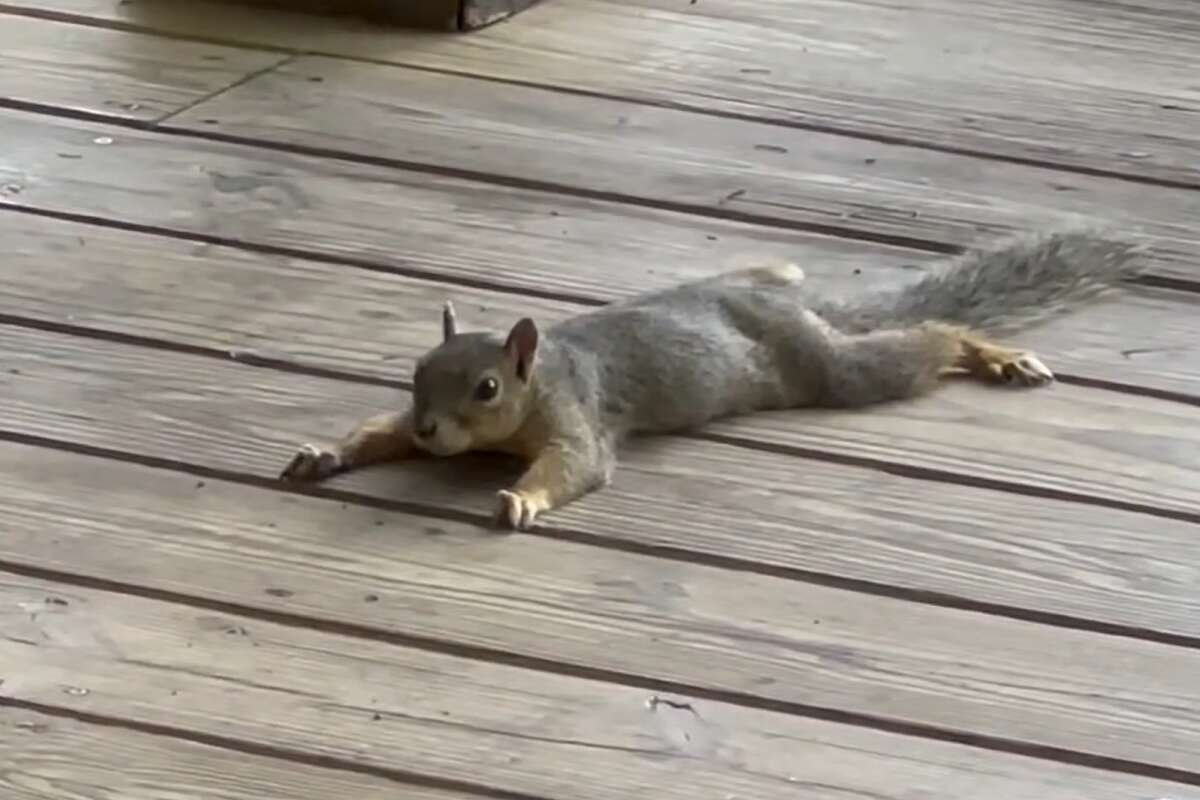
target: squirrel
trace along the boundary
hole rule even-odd
[[[1078,229],[1018,236],[1001,246],[945,259],[914,283],[843,300],[811,294],[802,268],[793,264],[740,269],[632,297],[559,322],[543,332],[532,318],[519,319],[505,337],[481,332],[460,332],[452,302],[444,304],[442,342],[417,361],[410,407],[365,420],[332,449],[304,444],[281,471],[282,480],[317,480],[366,465],[424,455],[449,456],[470,451],[497,451],[523,457],[529,468],[512,487],[497,493],[496,522],[525,530],[540,516],[610,483],[620,443],[632,435],[684,432],[714,419],[764,410],[808,407],[855,408],[922,395],[953,374],[1000,384],[1038,387],[1055,377],[1036,354],[999,344],[979,332],[1027,324],[1084,301],[1135,275],[1135,257],[1143,248]]]

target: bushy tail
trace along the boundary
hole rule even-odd
[[[914,324],[926,321],[942,321],[986,330],[1009,329],[1037,321],[1095,297],[1123,280],[1136,276],[1143,246],[1114,240],[1087,228],[1021,236],[992,249],[968,253],[935,266],[930,273],[913,284],[845,302],[832,302],[816,310],[834,326],[850,334]]]

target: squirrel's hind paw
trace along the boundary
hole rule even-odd
[[[965,351],[957,366],[965,369],[983,380],[1017,386],[1033,387],[1047,384],[1054,380],[1054,374],[1034,352],[1017,350],[978,340],[968,339],[964,341]]]
[[[281,472],[279,478],[285,481],[295,481],[318,480],[328,477],[340,469],[341,461],[337,454],[309,443],[301,446]]]
[[[1029,386],[1036,386],[1051,383],[1054,379],[1054,374],[1034,353],[1028,352],[1018,353],[1014,360],[1005,365],[1005,377],[1008,382]]]

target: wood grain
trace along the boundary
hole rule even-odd
[[[652,704],[652,692],[386,645],[208,611],[26,579],[8,579],[2,585],[0,668],[6,697],[149,724],[183,726],[199,732],[292,749],[379,769],[405,771],[563,800],[624,800],[629,797],[694,798],[700,788],[714,796],[773,797],[790,784],[821,800],[856,794],[899,799],[918,786],[930,798],[1045,796],[1094,800],[1131,796],[1170,796],[1179,786],[1122,775],[688,698],[690,709]]]
[[[5,16],[0,19],[0,99],[51,106],[125,119],[155,121],[232,84],[252,73],[269,67],[284,59],[282,54],[165,39],[160,37],[39,19]]]
[[[0,549],[4,561],[267,610],[310,616],[387,633],[465,644],[585,669],[595,669],[788,703],[797,703],[1119,757],[1180,764],[1200,736],[1200,716],[1192,717],[1199,689],[1187,678],[1200,668],[1200,652],[1045,626],[521,535],[501,536],[472,526],[206,480],[200,485],[193,476],[14,445],[0,445],[7,533]]]
[[[1195,427],[1200,409],[1113,392],[1094,392],[1060,385],[1035,392],[1003,391],[972,385],[935,393],[919,402],[882,406],[859,413],[763,414],[712,425],[710,432],[737,436],[748,432],[755,440],[770,436],[777,446],[817,449],[924,469],[946,470],[973,477],[1037,487],[1174,511],[1196,520],[1200,504],[1200,428]]]
[[[384,268],[470,283],[501,284],[535,294],[556,293],[607,299],[764,259],[796,258],[844,289],[864,283],[863,264],[872,266],[872,277],[904,272],[915,261],[913,252],[762,227],[456,179],[151,133],[8,111],[0,113],[0,134],[6,142],[6,159],[0,162],[0,206],[32,207],[166,229],[177,233],[311,252]]]
[[[0,773],[0,789],[7,800],[83,800],[87,798],[117,798],[124,800],[327,800],[339,797],[366,800],[392,800],[399,795],[414,800],[472,800],[478,796],[405,784],[348,771],[313,766],[113,727],[101,727],[65,718],[5,707],[0,725],[0,749],[5,753],[5,768]]]
[[[647,27],[670,29],[673,35],[664,44],[690,56],[686,69],[675,67],[678,80],[696,91],[698,83],[718,89],[722,104],[754,105],[764,115],[804,124],[825,125],[869,136],[909,138],[937,146],[964,149],[1007,158],[1034,159],[1076,168],[1105,170],[1124,175],[1200,185],[1195,116],[1200,107],[1194,76],[1194,54],[1200,41],[1200,15],[1188,0],[1108,2],[1095,6],[1064,0],[1027,0],[963,4],[948,0],[913,0],[900,4],[882,4],[868,0],[824,0],[799,8],[782,0],[683,5],[669,0],[603,0],[596,24],[613,16],[634,17]],[[748,42],[757,45],[738,52],[740,86],[717,61],[719,48]],[[754,72],[755,66],[770,66],[769,72]]]
[[[140,0],[25,0],[7,5],[69,14],[157,31],[439,69],[625,97],[656,105],[676,105],[880,138],[906,140],[1011,159],[1029,159],[1140,178],[1200,185],[1195,116],[1200,104],[1194,81],[1194,53],[1200,34],[1194,7],[1185,0],[1102,4],[1102,12],[1069,0],[963,4],[947,0],[927,0],[891,5],[861,0],[826,0],[801,6],[776,0],[686,4],[670,0],[556,0],[532,7],[513,25],[493,27],[463,41],[438,41],[293,15],[269,16],[197,1],[180,4]]]
[[[219,247],[198,247],[193,243],[99,226],[14,214],[0,214],[0,237],[9,244],[8,268],[0,278],[0,314],[148,337],[383,379],[408,380],[414,360],[440,341],[439,310],[444,301],[453,300],[468,327],[502,332],[525,314],[547,324],[588,309],[580,304],[445,284],[386,273]],[[1193,294],[1141,288],[1022,333],[1013,340],[1040,352],[1053,369],[1063,373],[1148,390],[1200,396],[1200,340],[1193,334],[1200,301]],[[807,271],[813,285],[845,286],[847,281],[816,260]],[[917,277],[918,269],[897,275],[865,265],[860,280],[873,283]],[[607,287],[613,297],[633,288],[614,285]],[[590,253],[581,247],[576,260],[585,261]]]
[[[1081,216],[1146,238],[1158,247],[1152,261],[1154,271],[1195,279],[1200,233],[1194,223],[1199,202],[1192,190],[1143,185],[747,121],[524,86],[499,86],[488,80],[326,58],[302,58],[201,105],[170,121],[173,128],[226,133],[259,141],[281,142],[407,163],[426,163],[689,206],[707,214],[740,213],[778,224],[836,228],[852,235],[924,240],[938,247],[983,245],[1001,232],[1045,228]]]
[[[555,513],[545,524],[598,541],[741,561],[742,568],[799,570],[938,594],[1192,637],[1200,636],[1200,574],[1193,558],[1196,526],[1142,515],[898,477],[886,472],[819,462],[696,440],[661,438],[636,443],[625,452],[613,486]],[[0,409],[0,430],[261,478],[273,478],[299,442],[336,434],[367,414],[405,402],[402,392],[243,366],[237,363],[9,328],[3,330],[10,349],[0,365],[0,384],[7,402]],[[358,495],[453,512],[486,524],[495,492],[516,477],[507,462],[453,459],[365,471],[330,484]],[[958,439],[977,446],[994,441],[1029,455],[1044,450],[1006,432],[993,437],[983,423]],[[1072,464],[1052,463],[1070,476],[1117,469],[1096,459]],[[1072,408],[1073,419],[1087,421],[1089,392],[1070,390],[1081,401]],[[1137,437],[1150,411],[1125,420],[1126,436]],[[1160,469],[1151,458],[1124,460],[1128,471]],[[1115,489],[1103,483],[1092,488],[1100,495]],[[803,426],[803,412],[788,423]],[[988,470],[986,460],[971,472]]]

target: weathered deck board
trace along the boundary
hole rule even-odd
[[[0,205],[28,206],[256,244],[301,249],[457,281],[503,284],[533,293],[554,293],[609,298],[719,271],[747,258],[791,256],[815,265],[811,269],[843,289],[863,283],[853,270],[870,264],[873,276],[902,271],[920,257],[909,251],[777,229],[517,189],[414,172],[407,172],[10,111],[0,113],[0,134],[6,143],[6,160],[0,163]]]
[[[300,158],[308,172],[286,174],[293,157],[271,156],[280,167],[276,178],[236,177],[255,168],[249,163],[216,159],[212,176],[196,170],[191,156],[171,150],[173,160],[152,159],[145,171],[123,169],[125,152],[106,159],[101,147],[91,143],[87,170],[48,153],[44,136],[35,139],[30,131],[30,160],[9,174],[18,190],[8,200],[75,212],[115,214],[141,223],[164,225],[201,234],[234,235],[253,242],[313,248],[334,256],[370,251],[372,258],[402,270],[416,263],[421,270],[519,287],[552,282],[570,292],[608,299],[650,286],[721,270],[754,252],[797,255],[812,277],[836,292],[849,291],[877,275],[889,280],[908,278],[911,272],[899,268],[921,258],[907,251],[841,243],[834,240],[771,231],[769,244],[758,240],[765,230],[717,222],[706,224],[704,229],[722,231],[716,243],[689,230],[696,251],[671,245],[670,225],[678,236],[684,223],[673,215],[663,215],[664,228],[637,222],[645,237],[629,243],[629,221],[611,207],[579,202],[516,197],[499,189],[489,192],[490,202],[509,205],[476,212],[503,218],[517,208],[524,230],[477,229],[464,233],[437,211],[439,205],[452,202],[450,194],[426,195],[420,236],[398,236],[386,227],[395,214],[374,203],[362,204],[366,180],[374,193],[389,189],[357,167],[337,181],[318,178],[322,163]],[[1063,368],[1103,380],[1139,384],[1166,391],[1194,392],[1194,372],[1189,366],[1191,308],[1181,305],[1175,313],[1162,295],[1131,306],[1117,327],[1107,311],[1096,311],[1021,337],[1022,341],[1063,359]],[[103,196],[90,185],[108,171],[127,186],[110,188]],[[545,238],[547,222],[567,232],[557,241]],[[1154,315],[1157,329],[1135,324],[1142,314]],[[537,201],[559,208],[574,204],[576,213],[547,211]],[[249,181],[242,192],[220,191],[238,180]],[[176,141],[149,138],[152,143],[185,149]],[[56,142],[78,155],[78,140]],[[296,196],[303,197],[304,213],[292,213]],[[161,202],[146,202],[145,195],[171,194]],[[1084,364],[1096,357],[1103,371]],[[49,159],[37,167],[36,152]],[[313,193],[326,196],[317,204]],[[630,252],[641,245],[646,253]],[[537,311],[547,306],[529,303]]]
[[[398,796],[413,800],[476,800],[480,796],[415,786],[353,772],[297,763],[109,726],[92,725],[72,719],[6,707],[0,714],[0,752],[4,752],[5,768],[0,773],[0,792],[6,800],[83,800],[87,798],[119,798],[123,800],[325,800],[351,797],[355,800],[393,800]]]
[[[638,197],[648,202],[683,205],[712,213],[738,213],[786,224],[829,226],[867,236],[908,237],[942,246],[978,244],[1000,230],[1047,226],[1051,220],[1079,214],[1116,223],[1121,229],[1146,229],[1157,241],[1156,270],[1196,280],[1195,259],[1200,249],[1192,224],[1198,203],[1193,193],[994,162],[849,138],[525,87],[498,88],[485,80],[314,57],[265,75],[171,120],[172,127],[325,148],[404,163],[415,162]],[[23,70],[24,93],[48,104],[70,104],[72,87],[62,88],[67,73],[81,83],[97,80],[89,65],[72,69],[67,61],[49,76]],[[14,17],[22,24],[148,40],[166,51],[171,40]],[[397,97],[394,85],[402,78],[406,92]]]
[[[546,523],[599,540],[686,551],[879,583],[1192,637],[1200,636],[1194,525],[1087,506],[894,477],[885,473],[692,440],[660,438],[630,447],[611,486],[555,513]],[[6,327],[4,337],[12,349],[0,371],[6,402],[0,409],[0,430],[239,474],[272,479],[298,442],[337,432],[364,415],[405,401],[395,390],[276,372],[197,357]],[[404,468],[371,470],[331,483],[364,496],[452,511],[486,523],[495,490],[514,478],[510,468],[490,462],[464,473],[462,460],[432,460]],[[993,435],[983,423],[957,439],[981,451],[992,444],[1035,455],[1058,445],[1055,439],[1040,447],[1002,430]],[[1092,392],[1073,390],[1072,420],[1087,422]],[[1150,458],[1122,460],[1127,470],[1152,474],[1161,467]],[[1059,464],[1067,475],[1088,476],[1091,466]],[[1126,438],[1135,438],[1145,421],[1122,423]],[[1100,495],[1117,489],[1099,482],[1091,488]],[[804,412],[798,412],[788,425],[804,426]],[[1180,469],[1181,481],[1196,473]]]
[[[1083,4],[1069,0],[967,3],[950,0],[908,0],[903,3],[880,3],[869,0],[823,0],[804,4],[802,12],[784,0],[683,4],[667,0],[603,0],[596,24],[624,13],[648,28],[672,31],[654,38],[660,56],[693,98],[707,85],[706,105],[754,107],[763,116],[886,137],[900,137],[1010,158],[1042,160],[1067,166],[1200,185],[1196,115],[1200,110],[1200,94],[1194,81],[1196,48],[1200,45],[1200,15],[1188,0]],[[540,39],[539,32],[518,32],[519,40]],[[726,52],[741,44],[732,64]],[[743,72],[767,66],[768,72]]]
[[[0,214],[0,237],[8,244],[10,269],[0,276],[0,313],[27,319],[76,325],[271,358],[383,379],[408,380],[414,359],[440,341],[439,309],[446,299],[455,301],[465,326],[502,332],[526,314],[546,324],[589,310],[588,306],[492,290],[453,286],[422,279],[220,247],[198,248],[194,243],[100,226],[15,214]],[[1075,313],[1021,333],[1013,340],[1037,350],[1055,370],[1068,374],[1144,389],[1200,396],[1200,342],[1194,334],[1200,299],[1192,294],[1165,290],[1131,289],[1112,301],[1086,306]],[[814,285],[840,284],[818,260],[808,271]],[[575,259],[583,263],[591,254],[581,245]],[[874,271],[865,265],[862,280],[866,283]]]
[[[1061,491],[1170,510],[1200,521],[1200,409],[1116,392],[1096,392],[1061,386],[1029,392],[996,390],[971,384],[951,391],[939,391],[919,402],[880,406],[860,413],[818,412],[799,416],[774,412],[711,425],[711,432],[761,439],[770,437],[776,445],[811,448],[921,468],[947,470],[963,475]]]
[[[170,121],[172,128],[220,132],[262,141],[280,142],[407,163],[426,163],[690,206],[707,213],[743,213],[786,224],[836,227],[861,235],[923,239],[937,246],[981,244],[1000,231],[1046,227],[1077,215],[1111,224],[1121,231],[1143,231],[1158,247],[1154,270],[1199,280],[1200,233],[1194,225],[1200,202],[1193,190],[1163,188],[800,130],[518,86],[500,86],[481,79],[310,57],[255,79]]]
[[[1200,14],[1167,0],[1084,7],[1061,0],[990,3],[755,0],[695,8],[674,0],[556,0],[505,29],[454,41],[251,9],[135,0],[20,0],[0,6],[0,94],[48,113],[0,112],[0,238],[9,245],[0,284],[0,507],[0,719],[41,722],[21,704],[46,704],[69,733],[31,727],[0,730],[0,749],[19,737],[18,800],[118,794],[152,798],[402,795],[415,774],[527,800],[778,796],[1180,798],[1181,787],[1128,777],[1136,769],[1200,784],[1200,566],[1195,557],[1200,508],[1200,370],[1193,292],[1139,291],[1022,336],[1075,383],[1028,394],[955,386],[922,401],[849,414],[798,412],[728,420],[699,435],[636,443],[611,487],[547,518],[542,533],[501,536],[479,527],[510,470],[480,458],[371,470],[301,494],[267,482],[298,441],[335,434],[364,413],[399,404],[412,355],[436,341],[438,300],[453,296],[467,322],[500,328],[524,312],[549,322],[584,306],[762,258],[792,257],[835,293],[918,275],[932,252],[1080,212],[1144,230],[1156,244],[1155,274],[1200,287],[1194,69]],[[209,46],[110,28],[259,43],[235,56],[263,62],[207,89],[176,74]],[[206,782],[221,757],[276,747],[331,767],[292,793],[310,768],[267,759]],[[690,695],[691,709],[646,705],[655,682]],[[1041,749],[1042,761],[997,753],[999,740]],[[295,66],[218,93],[292,53]],[[123,125],[63,121],[78,112],[119,115]],[[1057,765],[1106,757],[1109,773]],[[77,27],[34,17],[96,13]],[[105,782],[104,764],[146,757]],[[944,734],[977,743],[972,749],[936,742]],[[856,726],[811,721],[826,710]],[[64,584],[15,576],[66,575]]]
[[[596,669],[789,703],[810,705],[1152,763],[1184,765],[1200,747],[1200,689],[1189,677],[1200,671],[1200,652],[919,604],[528,536],[500,536],[471,526],[257,489],[139,467],[15,445],[0,445],[7,533],[0,545],[3,560],[257,608],[302,614],[363,628],[494,649],[586,669]]]
[[[558,0],[531,8],[516,24],[497,26],[456,42],[409,36],[294,14],[273,17],[206,3],[170,4],[113,0],[19,0],[9,6],[46,10],[169,33],[450,70],[709,110],[982,152],[1005,158],[1042,160],[1077,168],[1200,185],[1195,116],[1200,106],[1192,60],[1200,35],[1200,22],[1187,0],[1104,4],[1101,11],[1069,1],[972,4],[970,10],[948,0],[886,5],[860,0],[834,0],[805,4],[801,13],[777,0],[698,4],[653,0],[613,3],[600,0]]]
[[[249,74],[269,67],[285,58],[282,54],[180,41],[153,36],[15,16],[0,16],[0,98],[136,120],[157,120],[230,85]]]
[[[931,798],[1052,796],[1092,800],[1132,796],[1170,796],[1182,787],[1168,783],[693,699],[688,709],[654,705],[649,691],[414,650],[197,609],[27,579],[9,579],[2,584],[4,641],[0,645],[3,696],[146,723],[174,725],[253,743],[292,748],[384,770],[399,770],[564,800],[625,800],[630,797],[694,798],[698,786],[716,796],[773,797],[786,790],[821,799],[857,794],[896,799],[918,791]],[[39,669],[25,668],[36,653]]]

